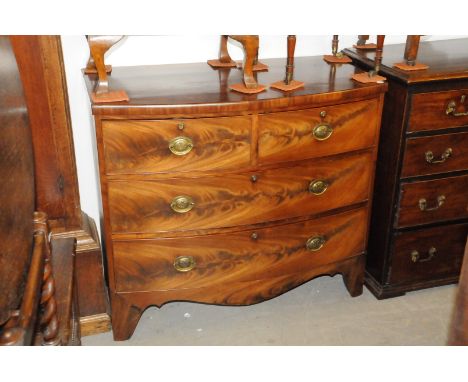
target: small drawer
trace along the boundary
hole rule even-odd
[[[288,275],[303,274],[319,266],[333,263],[354,256],[363,252],[366,238],[367,210],[364,208],[310,221],[239,232],[202,236],[113,242],[114,269],[117,291],[143,291],[197,288],[219,288],[230,282],[237,282],[268,279],[279,277],[287,279]]]
[[[468,169],[468,133],[447,134],[417,138],[411,138],[407,139],[402,171],[401,177],[409,177],[413,176],[434,174]]]
[[[258,151],[259,163],[269,163],[291,161],[324,156],[375,146],[380,122],[378,99],[370,100],[334,106],[297,111],[267,114],[259,116],[259,146]]]
[[[224,118],[210,118],[170,120],[107,120],[102,122],[102,133],[104,146],[105,170],[107,174],[125,174],[179,172],[195,170],[199,171],[229,169],[242,167],[250,165],[251,117],[226,117]]]
[[[212,177],[135,181],[109,181],[108,185],[110,220],[113,233],[146,233],[231,227],[279,220],[288,218],[311,215],[364,201],[368,198],[373,166],[371,152],[348,155],[339,158],[323,158],[319,160],[313,160],[290,167],[264,170],[253,173],[233,174]]]
[[[402,227],[419,225],[455,219],[459,219],[468,217],[468,175],[465,175],[435,180],[401,184],[401,199],[397,222],[397,227]]]
[[[463,89],[459,90],[447,91],[439,92],[414,94],[412,98],[411,114],[409,119],[408,132],[416,131],[435,130],[463,126],[468,124],[468,89]]]
[[[468,232],[468,224],[457,224],[397,234],[395,240],[395,246],[392,257],[392,265],[390,277],[390,283],[409,283],[454,276],[459,274],[463,258],[464,249]]]

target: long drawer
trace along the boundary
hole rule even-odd
[[[415,282],[453,276],[459,274],[460,269],[463,257],[463,252],[468,232],[468,224],[456,224],[411,232],[401,233],[396,235],[395,246],[392,256],[392,269],[390,277],[390,283],[396,283]]]
[[[334,158],[326,158],[304,162],[295,166],[258,171],[258,172],[198,178],[185,178],[158,180],[112,181],[108,183],[110,219],[113,232],[161,232],[185,230],[230,227],[271,221],[314,214],[364,201],[368,198],[373,165],[372,153],[366,152]]]
[[[401,189],[401,195],[400,208],[398,214],[397,227],[402,227],[439,222],[455,219],[459,219],[468,217],[468,175],[464,175],[441,179],[402,184]]]
[[[259,136],[258,149],[259,163],[273,163],[325,156],[370,147],[375,144],[380,120],[378,110],[378,100],[370,100],[334,106],[297,111],[259,115]]]
[[[215,288],[233,281],[259,280],[299,273],[309,269],[341,260],[362,253],[365,247],[367,218],[367,208],[362,208],[337,215],[294,224],[289,224],[264,228],[254,231],[243,231],[235,233],[200,236],[185,238],[168,238],[151,240],[119,241],[113,242],[114,266],[117,291],[143,291],[209,287]]]
[[[461,97],[465,96],[468,97],[468,89],[460,89],[440,92],[422,93],[413,95],[412,99],[411,114],[409,119],[408,132],[416,131],[435,130],[468,125],[468,115],[467,110],[468,104],[468,100]],[[449,106],[453,106],[453,112],[452,110]]]
[[[102,129],[105,163],[106,174],[147,173],[178,172],[195,170],[202,171],[231,169],[250,165],[251,117],[245,116],[233,117],[168,120],[107,120],[102,122]]]
[[[409,177],[413,176],[434,174],[468,169],[468,132],[462,133],[446,134],[427,137],[411,138],[407,139],[402,171],[402,177]]]

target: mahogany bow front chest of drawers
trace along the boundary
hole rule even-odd
[[[244,95],[228,90],[228,83],[241,82],[241,72],[236,69],[214,70],[204,63],[197,64],[115,68],[110,77],[110,88],[125,89],[130,98],[129,102],[93,105],[98,146],[114,336],[116,340],[126,339],[132,334],[142,312],[150,305],[161,306],[168,301],[189,301],[228,305],[248,305],[274,297],[320,275],[341,273],[351,296],[362,293],[370,202],[382,105],[386,84],[362,85],[349,80],[355,70],[351,65],[331,66],[317,57],[296,59],[296,77],[305,82],[305,87],[290,94],[271,89],[256,95]],[[284,75],[284,59],[267,60],[271,70],[258,75],[260,83],[273,83]],[[92,90],[95,79],[92,75],[87,78],[88,90]]]
[[[385,97],[374,197],[368,253],[366,279],[366,284],[377,297],[383,298],[401,295],[408,291],[455,282],[459,278],[468,226],[468,98],[468,62],[467,39],[421,43],[417,61],[430,66],[427,70],[407,72],[394,68],[394,64],[403,61],[404,45],[385,46],[382,72],[389,82],[389,90]],[[366,68],[372,66],[374,54],[345,50],[356,64]]]

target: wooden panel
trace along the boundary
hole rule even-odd
[[[457,275],[460,270],[463,257],[463,252],[468,230],[468,224],[464,224],[445,226],[412,232],[397,234],[395,244],[390,282],[395,283],[415,282]],[[437,249],[434,256],[430,261],[417,262],[413,262],[411,254],[414,250],[419,251],[422,261],[428,257],[428,252],[431,247]]]
[[[5,36],[0,36],[0,168],[0,180],[1,184],[0,203],[0,326],[8,319],[12,310],[18,310],[33,246],[33,219],[35,192],[33,151],[27,109],[17,65],[9,39]]]
[[[430,223],[455,219],[459,219],[468,217],[468,175],[463,176],[453,177],[443,179],[411,183],[402,185],[398,227],[402,227]],[[445,200],[441,206],[431,211],[423,211],[420,209],[419,202],[422,198],[426,199],[428,208],[435,208],[438,204],[437,199],[442,196],[445,196]]]
[[[402,171],[402,177],[406,177],[442,173],[452,171],[468,169],[468,133],[464,133],[448,134],[417,138],[411,138],[407,140]],[[432,152],[435,160],[443,160],[443,163],[429,163],[426,158],[427,152]],[[446,160],[441,156],[449,150],[452,150],[450,155]]]
[[[460,100],[462,95],[468,96],[468,89],[447,91],[417,94],[413,95],[412,104],[412,112],[409,120],[408,131],[417,131],[434,130],[468,125],[468,114],[464,116],[458,117],[446,114],[447,105],[451,101],[455,101],[457,105],[457,112],[467,112],[468,101],[461,105]]]
[[[31,126],[36,169],[36,190],[37,208],[47,213],[50,219],[60,219],[66,227],[81,227],[81,212],[70,116],[66,80],[60,38],[59,36],[12,36],[11,40],[18,63],[25,93]]]
[[[365,101],[329,107],[317,108],[299,111],[259,115],[259,163],[267,163],[297,160],[335,154],[369,147],[374,145],[376,141],[378,128],[380,123],[380,116],[378,112],[378,100],[374,99],[370,101]],[[314,138],[313,129],[322,121],[329,124],[333,129],[332,135],[326,140],[320,141]],[[321,118],[320,113],[324,111],[326,114],[325,118]]]
[[[212,118],[188,120],[130,121],[103,121],[103,133],[106,173],[111,174],[136,173],[152,173],[172,171],[178,171],[226,169],[242,167],[250,165],[250,147],[251,117],[234,117],[230,118]],[[169,148],[169,142],[176,137],[189,137],[193,143],[193,149],[185,155],[175,155]],[[183,130],[179,128],[183,122]]]
[[[114,242],[114,263],[116,271],[116,283],[118,291],[132,291],[178,289],[207,287],[216,289],[221,287],[228,288],[229,283],[256,280],[303,273],[308,269],[335,262],[360,253],[364,250],[367,219],[367,209],[360,209],[338,215],[305,222],[260,229],[256,231],[257,239],[252,238],[253,231],[246,231],[228,234],[211,235],[188,238],[170,238],[154,240]],[[180,272],[174,269],[174,261],[179,256],[193,256],[196,263],[195,268],[187,272]],[[326,241],[322,248],[314,252],[307,250],[306,243],[309,238],[322,234]]]
[[[371,153],[367,152],[336,158],[329,158],[298,164],[292,167],[266,170],[250,173],[188,179],[177,179],[146,181],[110,181],[108,185],[109,195],[110,217],[113,232],[157,232],[226,227],[263,222],[313,214],[363,201],[368,198],[369,184],[373,169]],[[191,211],[184,213],[174,212],[170,206],[172,199],[180,195],[191,196],[195,204]],[[316,195],[309,192],[309,183],[314,180],[323,180],[330,185],[322,195]],[[256,181],[252,182],[252,176],[256,176]]]

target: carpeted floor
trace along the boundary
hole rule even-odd
[[[192,303],[170,303],[160,308],[150,308],[146,310],[130,340],[114,343],[111,332],[82,338],[82,345],[445,345],[456,291],[455,285],[428,289],[409,293],[402,297],[378,301],[365,287],[363,295],[351,299],[344,286],[341,275],[331,278],[326,276],[318,278],[302,286],[271,300],[256,305],[245,307],[229,307],[215,306]]]

